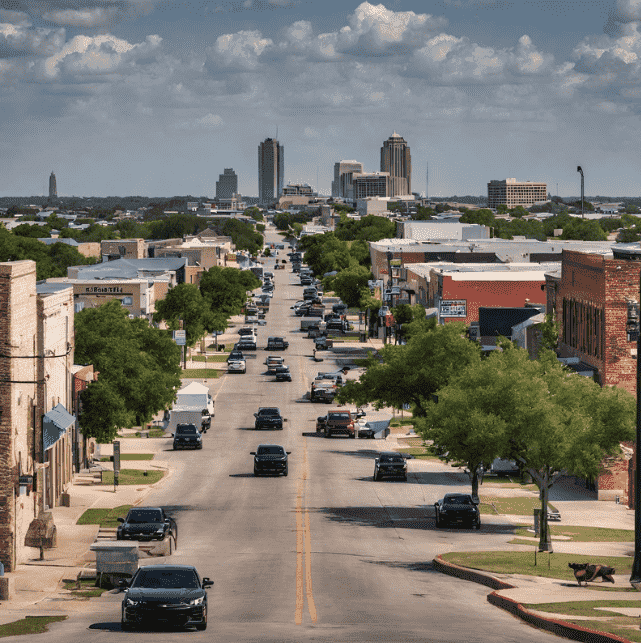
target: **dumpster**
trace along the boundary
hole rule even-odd
[[[132,577],[138,568],[139,551],[137,542],[125,541],[96,541],[90,546],[90,550],[96,552],[96,572],[100,587],[104,581],[108,581],[111,585],[115,586],[118,579],[123,578]]]

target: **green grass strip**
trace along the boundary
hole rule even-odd
[[[120,458],[121,460],[138,461],[143,460],[141,461],[151,460],[154,458],[154,454],[150,453],[134,453],[122,454],[121,452]],[[101,457],[100,460],[102,462],[109,462],[113,459],[110,455],[105,457]]]
[[[80,517],[76,523],[80,525],[99,525],[102,527],[115,527],[119,524],[117,520],[118,517],[125,517],[132,505],[124,505],[113,508],[95,508],[87,509]]]
[[[204,357],[206,356],[199,355],[192,357],[191,360],[195,362],[201,362],[218,363],[227,361],[228,355],[215,355]]]
[[[537,553],[535,566],[534,546],[532,551],[494,551],[472,552],[450,552],[442,556],[443,560],[465,567],[503,574],[519,574],[562,579],[572,582],[576,582],[572,571],[568,566],[568,562],[599,564],[614,567],[617,574],[631,573],[633,559],[629,557],[601,556],[558,553]],[[548,570],[548,558],[550,565]]]
[[[594,617],[605,616],[621,616],[620,613],[594,609],[597,607],[616,607],[639,608],[638,601],[622,600],[604,600],[600,601],[588,600],[586,601],[576,601],[552,603],[539,603],[527,605],[529,609],[546,612],[552,612],[558,614],[564,614],[572,616],[590,616]]]
[[[0,637],[4,637],[31,634],[35,634],[47,632],[49,623],[64,621],[68,618],[65,614],[61,616],[28,616],[24,619],[1,625],[0,626]]]
[[[536,497],[506,497],[480,496],[480,503],[486,507],[480,507],[482,513],[490,514],[492,513],[516,515],[533,515],[533,508],[541,508],[541,501]],[[554,506],[548,503],[549,509],[556,510]],[[496,512],[492,507],[496,507]]]
[[[634,542],[635,533],[634,530],[615,529],[596,527],[565,526],[549,524],[552,536],[565,536],[570,537],[571,541],[578,542]],[[532,536],[532,533],[527,531],[527,529],[517,529],[514,533],[518,536]]]
[[[182,372],[181,378],[194,379],[216,379],[219,375],[219,371],[215,369],[183,369]]]
[[[153,484],[161,480],[165,472],[157,470],[151,470],[147,471],[136,469],[121,469],[119,473],[119,485],[130,485]],[[103,471],[102,485],[113,485],[114,481],[114,476],[113,471]]]

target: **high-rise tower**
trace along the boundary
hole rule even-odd
[[[56,198],[57,196],[57,186],[56,177],[53,171],[52,171],[50,176],[49,179],[49,198]]]
[[[334,164],[334,179],[332,183],[332,196],[342,198],[348,200],[353,200],[354,196],[353,187],[353,175],[356,173],[363,173],[363,168],[362,163],[352,160],[343,160]]]
[[[259,144],[258,151],[258,168],[259,190],[258,196],[259,204],[267,205],[275,201],[281,196],[284,184],[284,146],[280,145],[277,139],[268,138],[263,142]]]
[[[238,177],[232,168],[225,168],[223,174],[219,175],[219,179],[216,183],[216,199],[231,199],[234,195],[238,193]]]
[[[410,149],[404,139],[395,132],[388,140],[384,142],[381,151],[381,172],[388,172],[390,175],[390,195],[391,197],[411,194],[411,160]]]

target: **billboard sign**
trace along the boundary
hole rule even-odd
[[[467,316],[466,307],[466,300],[441,300],[439,307],[439,317],[449,317],[464,318]]]

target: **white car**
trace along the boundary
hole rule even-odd
[[[266,297],[273,298],[273,292],[269,291],[263,291],[261,295],[261,297]]]
[[[245,323],[250,324],[254,324],[259,326],[263,326],[267,324],[265,319],[261,319],[257,316],[247,316],[245,319]]]
[[[234,360],[228,362],[228,373],[239,373],[246,374],[246,362],[243,360]]]

